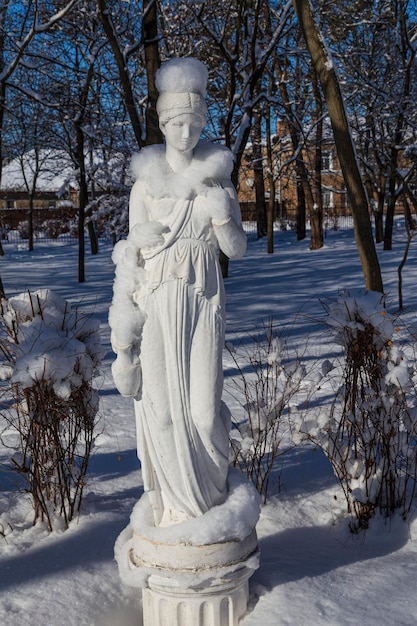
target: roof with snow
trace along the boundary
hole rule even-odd
[[[34,150],[28,152],[14,159],[7,164],[3,166],[0,188],[3,191],[10,190],[27,192],[31,190],[36,180],[36,191],[42,191],[55,192],[59,195],[65,192],[69,186],[73,187],[77,187],[75,171],[67,154],[61,151],[43,149],[36,154]]]

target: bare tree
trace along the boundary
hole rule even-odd
[[[366,289],[374,291],[383,292],[383,286],[381,272],[373,238],[366,192],[359,168],[346,114],[344,101],[332,59],[316,23],[312,6],[309,0],[293,0],[295,8],[305,40],[322,87],[332,126],[334,138],[338,155],[350,200],[354,225],[356,242],[362,265]]]
[[[329,27],[328,35],[336,49],[340,68],[347,87],[347,107],[351,124],[355,134],[358,155],[375,220],[375,234],[377,243],[384,241],[384,249],[388,250],[392,248],[393,215],[402,192],[398,174],[405,166],[403,155],[405,147],[416,142],[417,111],[415,105],[417,94],[417,72],[415,38],[415,2],[411,0],[395,0],[387,2],[334,3],[327,0],[320,0],[319,7]]]
[[[78,0],[69,0],[63,3],[60,9],[56,10],[53,4],[51,12],[45,7],[39,7],[37,0],[28,0],[24,7],[16,6],[10,11],[11,3],[7,0],[1,0],[0,5],[0,182],[2,175],[2,170],[4,158],[3,139],[4,124],[7,111],[7,96],[9,89],[24,90],[24,85],[13,80],[17,70],[31,46],[35,42],[46,33],[52,30],[74,7]],[[0,293],[4,294],[3,284],[0,278]],[[0,241],[0,255],[4,254]]]
[[[75,10],[70,19],[66,21],[62,34],[61,46],[66,52],[61,55],[61,70],[58,77],[57,69],[52,62],[51,73],[55,80],[54,93],[56,100],[56,111],[60,126],[57,139],[69,155],[75,169],[78,185],[78,282],[85,282],[85,244],[86,210],[90,200],[90,182],[88,156],[91,151],[91,144],[95,142],[95,114],[99,109],[100,89],[98,60],[107,42],[98,24],[94,3],[84,4],[81,11]],[[98,253],[98,241],[93,222],[89,221],[88,226],[92,254]]]
[[[411,98],[412,90],[412,83],[416,78],[416,70],[415,63],[417,51],[416,46],[412,44],[407,22],[407,16],[405,10],[406,2],[397,1],[396,4],[398,18],[398,30],[400,34],[399,43],[399,53],[396,58],[399,58],[402,77],[399,93],[396,94],[400,102],[396,117],[393,140],[390,151],[389,166],[388,193],[388,201],[384,237],[384,250],[391,250],[393,230],[394,214],[397,196],[396,190],[398,183],[397,171],[400,165],[400,161],[401,149],[407,126],[407,112],[410,106],[415,106],[415,99]]]
[[[297,210],[297,240],[303,240],[306,236],[306,216],[312,214],[314,210],[314,199],[310,181],[309,166],[304,157],[304,149],[309,132],[305,111],[308,106],[306,101],[308,97],[305,85],[305,74],[308,70],[301,66],[302,59],[298,54],[292,62],[286,57],[282,58],[274,51],[273,58],[273,69],[278,83],[280,100],[277,109],[280,117],[283,121],[283,140],[288,133],[292,149],[292,154],[288,160],[280,165],[282,171],[295,166],[296,180]],[[294,47],[299,49],[299,44],[297,34],[295,34]],[[291,42],[287,42],[288,48]]]
[[[133,24],[129,22],[129,15],[125,16],[127,21],[118,27],[115,20],[115,14],[120,12],[120,3],[109,3],[108,0],[97,0],[98,15],[111,48],[117,67],[125,103],[133,129],[137,145],[140,149],[146,144],[162,142],[162,137],[157,120],[156,107],[157,92],[155,84],[155,75],[160,63],[159,52],[157,16],[157,0],[143,0],[143,12],[140,32],[142,33],[140,38],[135,37]],[[129,62],[138,55],[142,46],[144,50],[145,64],[147,76],[147,86],[142,99],[145,103],[145,123],[141,118],[140,107],[135,91],[136,87],[135,78],[129,71]],[[127,33],[129,40],[123,46],[122,37]],[[134,6],[129,11],[138,13]]]

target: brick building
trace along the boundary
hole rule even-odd
[[[276,135],[273,139],[272,147],[273,170],[275,182],[275,218],[292,222],[296,222],[298,201],[297,190],[297,178],[296,163],[290,136],[286,124],[282,122],[278,122]],[[340,217],[350,216],[350,206],[345,184],[330,128],[325,130],[322,145],[321,170],[321,189],[323,209],[323,216],[329,226]],[[249,149],[242,164],[238,193],[243,212],[256,220],[255,205],[255,195],[254,180],[251,150]],[[307,165],[307,169],[312,179],[314,170],[315,146],[312,140],[311,144],[307,142],[301,152],[302,159]],[[396,211],[399,215],[403,213],[402,196],[397,200]],[[267,184],[265,190],[266,199],[270,198]],[[265,152],[264,165],[264,173],[266,169],[266,148]],[[405,168],[409,167],[411,163],[404,162]]]

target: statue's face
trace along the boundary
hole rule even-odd
[[[166,143],[173,148],[181,152],[189,152],[193,150],[198,143],[204,123],[200,116],[189,113],[185,113],[177,116],[167,122],[161,129],[165,137]]]

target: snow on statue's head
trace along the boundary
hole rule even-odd
[[[205,97],[208,73],[204,64],[197,59],[191,58],[174,58],[162,64],[156,75],[156,84],[159,94],[156,106],[160,124],[163,127],[168,121],[184,113],[191,113],[200,117],[203,121],[207,112]]]

